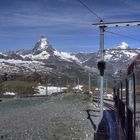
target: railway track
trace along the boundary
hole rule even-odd
[[[105,102],[104,101],[104,106],[110,109],[111,110],[115,111],[116,113],[117,109],[114,107],[115,106],[109,103]]]
[[[104,98],[104,106],[109,109],[112,110],[116,111],[118,110],[114,107],[114,103],[113,99]],[[94,102],[99,103],[99,97],[95,97],[94,95],[93,100]]]

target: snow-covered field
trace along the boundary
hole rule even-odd
[[[52,95],[50,94],[62,92],[68,88],[64,87],[59,87],[51,86],[45,87],[47,86],[40,86],[42,85],[38,86],[35,88],[35,92],[36,91],[38,92],[34,95]]]
[[[68,89],[66,88],[68,87],[62,87],[52,86],[48,86],[48,87],[41,85],[37,85],[39,86],[35,87],[35,90],[36,94],[34,94],[35,96],[40,95],[50,95],[54,93],[58,93],[63,92]],[[81,91],[82,91],[83,85],[76,85],[73,89],[79,90],[78,89]]]
[[[6,92],[4,93],[2,94],[4,95],[17,95],[13,92]]]
[[[35,94],[34,93],[35,96],[46,95],[50,95],[58,93],[63,92],[67,90],[67,87],[62,87],[52,86],[48,86],[48,87],[41,85],[39,85],[34,88]],[[83,89],[83,85],[76,85],[73,89],[81,91],[83,90],[82,87]],[[9,95],[14,96],[17,94],[13,92],[4,92],[3,95]]]
[[[68,88],[64,87],[60,87],[50,86],[47,87],[45,86],[40,85],[34,88],[35,94],[34,93],[35,96],[40,95],[50,95],[54,93],[58,93],[62,92]],[[3,95],[7,95],[14,96],[17,94],[13,92],[4,92]]]
[[[83,89],[82,90],[83,86],[84,85],[77,85],[72,89],[74,89],[82,91]]]

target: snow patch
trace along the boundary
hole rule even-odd
[[[13,92],[6,92],[2,94],[5,95],[10,95],[12,96],[17,95]]]
[[[128,44],[124,42],[123,42],[116,48],[119,49],[128,49]]]
[[[33,60],[42,60],[47,59],[51,56],[50,55],[48,52],[44,51],[42,51],[42,52],[36,55],[29,54],[27,55],[22,56],[24,55],[21,56],[24,58],[26,58],[27,57]]]
[[[44,36],[42,36],[40,40],[39,40],[37,44],[38,44],[37,50],[44,50],[48,48],[49,44],[49,43],[46,37]]]
[[[78,89],[81,91],[83,90],[82,87],[83,89],[83,85],[76,85],[73,89],[79,90]]]
[[[66,89],[68,88],[64,87],[60,87],[50,86],[46,88],[46,86],[37,86],[35,89],[36,92],[38,92],[34,95],[50,95],[54,93],[57,93],[62,92]]]
[[[71,53],[64,52],[60,52],[55,50],[54,53],[54,55],[58,56],[60,59],[70,62],[75,61],[79,63],[81,63],[77,57],[76,56],[69,54]]]
[[[4,59],[0,59],[0,73],[4,68],[5,72],[14,72],[12,73],[16,72],[14,73],[20,72],[20,68],[24,68],[24,71],[34,71],[35,69],[39,71],[45,71],[47,70],[48,71],[52,69],[48,67],[46,67],[44,63],[40,61],[34,61],[36,60],[32,61],[26,61],[20,60],[10,59],[6,60]]]
[[[40,47],[42,49],[47,49],[49,44],[47,38],[45,37],[41,37],[40,42],[41,42]]]
[[[54,51],[54,55],[58,56],[60,59],[70,62],[73,62],[68,58],[66,53],[62,53],[57,51]]]
[[[113,55],[109,54],[108,54],[104,56],[105,61],[106,60],[110,60]]]
[[[113,99],[113,95],[111,94],[106,94],[107,98],[112,99]]]
[[[122,52],[128,56],[128,57],[132,58],[138,54],[136,53],[125,51]]]
[[[61,52],[62,55],[66,58],[74,60],[80,62],[78,58],[76,56],[72,55],[69,53],[65,52]]]

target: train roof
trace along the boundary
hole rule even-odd
[[[133,72],[134,68],[134,66],[135,66],[140,64],[140,54],[138,54],[134,59],[131,64],[130,63],[127,70],[127,74],[129,74]]]

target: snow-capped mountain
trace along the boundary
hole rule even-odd
[[[65,52],[61,52],[52,47],[48,40],[45,36],[42,36],[39,41],[35,44],[34,48],[30,50],[21,50],[14,52],[0,53],[0,72],[3,73],[5,72],[10,73],[21,73],[32,72],[36,70],[40,72],[56,71],[72,77],[77,76],[79,75],[77,74],[85,74],[85,71],[89,71],[95,69],[93,70],[97,71],[97,63],[99,60],[100,56],[99,52],[83,53],[72,54],[70,53]],[[138,50],[132,50],[127,43],[123,42],[113,49],[109,49],[105,51],[104,58],[107,63],[107,69],[112,70],[112,72],[114,72],[120,69],[126,69],[127,66],[130,62],[140,51]]]
[[[86,72],[84,71],[89,69],[83,67],[81,62],[75,55],[65,52],[61,52],[52,47],[52,45],[51,45],[46,37],[42,36],[40,40],[36,43],[34,48],[30,50],[21,50],[14,52],[9,51],[9,52],[4,53],[0,53],[0,70],[1,74],[7,73],[10,74],[14,73],[27,74],[32,73],[35,71],[36,71],[43,74],[48,73],[54,73],[57,75],[62,74],[70,78],[76,77],[80,77],[80,75],[87,75],[85,74]]]
[[[35,50],[42,50],[40,51],[45,50],[50,47],[50,45],[47,38],[45,36],[41,36],[41,38],[36,44],[33,50],[37,51]]]
[[[129,47],[127,43],[123,42],[116,47],[114,48],[119,49],[125,49],[123,50],[129,49]]]
[[[121,60],[123,62],[125,62],[131,59],[133,59],[133,57],[135,57],[139,52],[140,54],[140,51],[138,50],[133,49],[133,50],[128,46],[129,45],[124,42],[121,43],[121,44],[114,48],[109,50],[106,50],[105,55],[104,57],[106,61],[111,61],[115,62]]]
[[[50,61],[48,60],[53,58],[57,59],[59,61],[66,61],[71,62],[75,61],[79,63],[80,63],[79,59],[78,59],[73,55],[69,54],[71,53],[57,51],[57,50],[52,47],[52,44],[51,46],[47,38],[43,36],[42,36],[40,40],[36,43],[34,48],[30,51],[27,53],[20,53],[20,55],[23,59],[38,60],[43,60]]]
[[[104,59],[107,63],[106,62],[107,67],[106,69],[110,71],[111,69],[113,73],[114,72],[124,69],[122,70],[127,69],[128,66],[131,62],[140,52],[140,50],[136,49],[131,49],[127,43],[123,42],[122,43],[118,45],[118,46],[111,49],[109,49],[105,50]],[[100,56],[99,52],[95,54],[94,54],[89,58],[86,60],[85,60],[83,64],[92,67],[90,66],[95,66],[96,68],[97,64],[98,60],[99,62]]]

